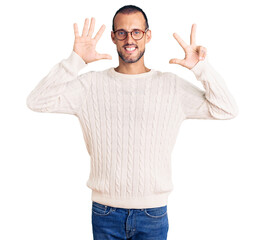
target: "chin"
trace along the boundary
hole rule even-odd
[[[129,63],[134,63],[140,60],[144,54],[145,51],[141,52],[140,51],[140,55],[139,53],[138,56],[131,58],[126,58],[125,55],[124,55],[120,52],[118,50],[118,54],[119,56],[124,62]]]
[[[138,61],[139,60],[127,60],[123,62],[130,63],[134,63]]]
[[[137,57],[133,58],[122,58],[123,61],[127,63],[133,63],[139,61],[139,58]]]

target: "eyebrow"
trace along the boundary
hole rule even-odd
[[[142,30],[139,28],[136,28],[132,29],[132,31],[135,30]],[[126,31],[128,30],[122,29],[118,29],[114,31],[122,30]]]

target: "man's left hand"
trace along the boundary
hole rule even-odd
[[[190,45],[186,44],[175,32],[173,35],[174,37],[178,42],[183,49],[185,53],[185,58],[183,59],[179,59],[175,58],[170,60],[169,63],[174,64],[178,64],[189,69],[191,69],[200,61],[204,60],[206,56],[207,50],[205,47],[201,46],[197,46],[195,42],[196,40],[196,24],[193,24],[192,26],[190,38]]]

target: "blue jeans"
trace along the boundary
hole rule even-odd
[[[118,208],[105,205],[92,201],[92,219],[93,239],[96,240],[162,240],[166,240],[169,227],[167,209],[167,205],[160,207],[153,208],[135,209]]]

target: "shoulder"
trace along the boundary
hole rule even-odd
[[[163,79],[163,80],[167,81],[171,81],[175,80],[174,81],[176,80],[178,76],[174,73],[170,72],[164,72],[157,70],[153,70],[156,72],[156,76]]]
[[[78,75],[79,80],[84,81],[89,79],[93,79],[107,74],[109,70],[110,69],[106,69],[102,70],[92,70],[79,75],[79,77]]]

